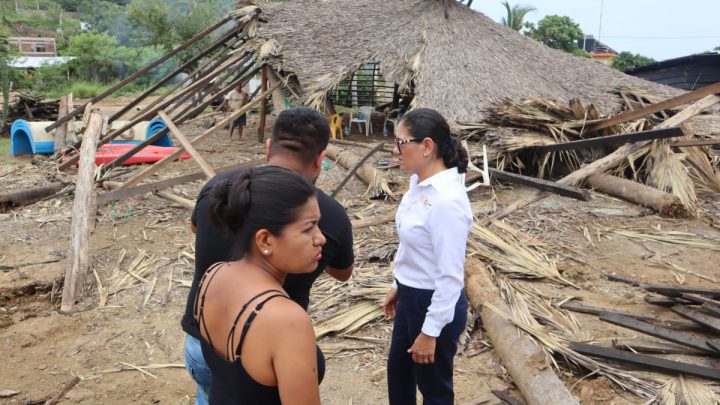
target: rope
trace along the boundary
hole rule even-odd
[[[122,217],[119,217],[120,212],[116,208],[116,203],[118,203],[118,200],[113,200],[108,208],[108,214],[114,226],[123,224],[127,222],[132,216],[132,209],[127,202],[123,202],[125,205],[125,212]]]

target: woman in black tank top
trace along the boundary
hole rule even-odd
[[[324,359],[316,343],[311,321],[303,309],[288,298],[282,287],[285,275],[312,272],[317,266],[325,239],[317,226],[320,214],[313,186],[289,170],[269,166],[253,169],[230,181],[222,181],[213,188],[210,218],[233,234],[237,247],[237,261],[216,264],[206,272],[200,284],[195,305],[195,314],[202,336],[202,352],[212,372],[210,404],[320,404],[319,386],[324,370]]]

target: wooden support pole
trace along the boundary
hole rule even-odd
[[[641,118],[646,116],[698,100],[716,94],[720,93],[720,83],[716,83],[676,97],[635,110],[629,111],[611,118],[591,124],[586,127],[586,132],[596,131],[626,122]]]
[[[385,142],[381,142],[368,152],[363,158],[356,162],[352,168],[342,181],[335,189],[331,194],[330,197],[334,198],[337,194],[342,188],[356,172],[365,162],[369,158],[379,150],[383,148]]]
[[[489,168],[491,178],[495,178],[549,192],[582,201],[587,201],[591,198],[589,194],[586,190],[582,190],[575,187],[559,184],[555,182],[503,171],[492,168]]]
[[[357,176],[369,185],[369,190],[371,198],[376,198],[382,196],[386,196],[391,198],[395,198],[392,189],[395,185],[389,182],[386,177],[370,164],[364,163],[356,171]],[[329,144],[326,149],[326,155],[330,158],[337,161],[342,166],[349,170],[353,168],[362,158],[347,151],[342,151],[334,145]]]
[[[276,116],[281,112],[286,109],[284,98],[281,87],[278,85],[282,84],[282,78],[272,69],[268,68],[270,71],[268,77],[269,85],[275,90],[272,90],[272,98],[274,113]]]
[[[480,314],[485,331],[492,342],[494,350],[511,376],[514,384],[518,387],[528,404],[533,405],[560,404],[580,404],[572,395],[552,370],[552,366],[547,361],[545,354],[540,348],[530,337],[515,326],[512,322],[490,308],[487,304],[491,305],[507,314],[511,314],[510,308],[502,299],[499,292],[490,278],[484,265],[478,259],[467,259],[465,272],[466,276],[465,282],[468,299],[475,311]]]
[[[262,96],[256,98],[238,110],[232,113],[216,125],[195,138],[190,142],[195,145],[222,129],[231,122],[255,106],[260,100]],[[181,149],[176,152],[149,166],[122,185],[121,190],[135,186],[146,177],[156,172],[170,162],[178,158],[184,151]]]
[[[215,171],[210,166],[192,144],[182,133],[165,113],[161,111],[158,116],[163,120],[164,120],[170,131],[178,140],[182,146],[193,158],[209,179],[216,175]]]
[[[90,234],[95,221],[95,211],[94,178],[96,166],[95,161],[96,148],[102,124],[102,116],[97,113],[92,113],[86,130],[83,136],[84,140],[80,152],[80,161],[73,205],[68,262],[65,278],[61,303],[61,312],[70,312],[81,295],[89,265]]]
[[[216,23],[196,35],[178,47],[168,52],[161,57],[105,91],[90,100],[89,103],[97,103],[118,90],[154,68],[172,57],[193,45],[232,19],[231,15],[227,15]],[[85,111],[87,103],[75,109],[71,112],[46,128],[47,133],[51,131],[71,118]]]
[[[54,137],[54,151],[59,151],[65,147],[66,138],[69,127],[69,122],[66,123],[58,127],[55,132]],[[65,115],[70,111],[68,108],[68,96],[62,96],[60,100],[58,115],[58,119],[59,118]]]
[[[616,166],[632,154],[647,146],[652,141],[644,141],[636,143],[624,145],[612,153],[585,166],[560,179],[557,183],[568,185],[575,185],[583,181],[589,176],[596,173],[603,173],[611,168]],[[714,95],[710,95],[687,107],[677,114],[660,124],[657,128],[667,128],[681,125],[685,121],[689,119],[715,104],[720,102],[720,97]],[[515,211],[540,200],[550,195],[548,192],[535,193],[508,206],[492,215],[492,219],[500,219],[505,217]]]
[[[677,196],[665,192],[634,181],[602,173],[597,173],[588,177],[586,181],[589,186],[597,191],[649,208],[663,215],[673,217],[687,217],[690,213]]]
[[[262,101],[260,101],[260,113],[259,117],[257,138],[259,143],[262,143],[264,140],[266,120],[267,106],[267,102],[266,97],[268,85],[268,72],[269,67],[264,66],[261,71],[261,81]]]

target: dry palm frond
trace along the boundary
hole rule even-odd
[[[379,318],[383,315],[383,310],[376,300],[364,300],[351,306],[351,307],[325,320],[315,323],[314,328],[317,339],[331,332],[344,334],[354,332],[369,322]]]
[[[717,167],[713,165],[712,161],[707,152],[707,150],[701,147],[685,148],[686,157],[685,161],[689,164],[690,176],[697,187],[709,192],[720,192],[720,172]]]
[[[643,165],[650,166],[646,168],[647,175],[646,184],[663,191],[671,193],[677,196],[686,207],[691,211],[695,211],[697,207],[697,198],[693,181],[690,179],[689,172],[684,163],[685,154],[674,153],[666,142],[656,142],[654,147],[652,147]]]
[[[631,238],[683,246],[693,248],[714,250],[715,251],[720,251],[720,242],[700,238],[696,235],[682,232],[667,232],[650,234],[624,230],[612,230],[614,233]]]
[[[106,303],[108,297],[121,291],[131,287],[139,283],[151,284],[151,281],[144,278],[157,270],[158,264],[161,260],[143,250],[139,250],[137,254],[126,270],[122,271],[120,267],[126,255],[126,250],[122,249],[119,255],[111,275],[106,282],[107,287],[104,290],[100,301],[102,306]]]
[[[275,57],[279,55],[281,48],[279,42],[273,39],[270,39],[263,42],[259,49],[258,56],[259,59],[264,59],[270,57]]]
[[[662,385],[660,392],[657,398],[658,402],[663,405],[715,405],[720,404],[720,396],[709,387],[701,382],[681,376],[670,379]]]
[[[524,278],[547,278],[560,283],[578,288],[574,284],[561,276],[554,262],[550,260],[545,254],[534,248],[528,235],[521,238],[520,232],[501,222],[495,221],[491,224],[492,230],[475,223],[472,228],[468,240],[468,255],[473,256],[479,256],[490,262],[498,271],[511,277]]]

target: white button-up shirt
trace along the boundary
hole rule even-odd
[[[417,175],[411,176],[409,190],[403,197],[396,214],[396,224],[400,242],[395,258],[394,277],[400,284],[420,289],[434,290],[430,307],[428,308],[422,330],[426,335],[437,337],[444,326],[453,320],[456,305],[464,285],[464,266],[467,238],[472,225],[472,213],[468,197],[464,187],[460,182],[457,168],[449,168],[419,183]]]

